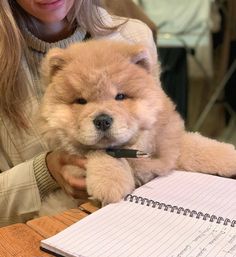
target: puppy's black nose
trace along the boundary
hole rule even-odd
[[[98,130],[105,131],[110,128],[111,125],[113,121],[112,117],[108,116],[110,115],[105,114],[101,114],[97,116],[93,121],[93,122],[95,126]]]

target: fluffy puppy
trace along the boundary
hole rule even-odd
[[[44,82],[46,87],[40,110],[42,131],[52,149],[59,148],[73,154],[85,155],[88,159],[86,175],[87,188],[88,194],[106,204],[118,201],[138,185],[145,183],[159,175],[163,175],[174,169],[210,173],[229,177],[236,174],[236,151],[232,145],[218,142],[202,136],[197,133],[185,132],[184,122],[176,111],[175,106],[162,90],[158,76],[153,75],[158,67],[152,65],[151,58],[147,49],[140,45],[131,45],[123,42],[101,41],[91,41],[75,44],[66,49],[54,49],[49,52],[43,62],[42,67]],[[105,153],[105,148],[121,148],[136,149],[153,154],[150,159],[116,159]],[[71,167],[71,172],[76,172],[78,176],[84,176],[83,171],[76,167]]]

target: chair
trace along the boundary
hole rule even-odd
[[[230,66],[228,68],[230,56],[230,48],[232,40],[236,40],[236,4],[235,0],[225,0],[225,8],[226,6],[225,13],[226,19],[224,29],[224,36],[222,45],[221,58],[220,57],[221,63],[220,68],[217,75],[219,81],[208,102],[199,116],[197,120],[193,129],[195,131],[199,130],[216,102],[224,90],[228,82],[236,70],[236,58],[232,61]],[[230,116],[230,120],[226,128],[220,138],[225,141],[229,141],[235,132],[236,126],[233,124],[236,124],[236,116],[235,112],[229,104],[225,101],[225,107],[228,112]]]
[[[155,22],[158,27],[157,44],[159,52],[159,58],[161,62],[162,72],[162,80],[163,88],[176,104],[177,109],[184,119],[186,119],[188,115],[188,80],[189,76],[194,77],[202,77],[210,89],[210,79],[212,76],[212,63],[210,35],[210,12],[211,0],[196,0],[192,1],[184,0],[172,0],[168,1],[164,0],[136,0],[151,19]],[[188,69],[189,65],[189,56],[191,56],[191,63],[190,67],[196,67],[193,74],[190,73],[192,69]],[[200,55],[202,48],[206,49],[204,55]]]

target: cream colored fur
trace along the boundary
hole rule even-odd
[[[236,174],[236,152],[233,146],[204,137],[197,133],[190,133],[185,131],[184,124],[173,103],[165,94],[162,89],[159,80],[153,74],[158,67],[153,67],[148,52],[143,46],[109,41],[91,41],[72,45],[66,49],[54,49],[49,52],[42,65],[44,82],[46,88],[40,111],[42,129],[52,149],[59,148],[72,153],[85,155],[88,159],[86,175],[87,189],[90,195],[105,204],[118,201],[137,186],[146,182],[159,175],[164,175],[174,169],[210,173],[229,177]],[[141,150],[153,154],[151,159],[116,159],[106,154],[104,149],[108,147],[128,148]],[[112,118],[112,123],[109,129],[102,131],[96,128],[93,121],[101,114],[105,114]],[[123,94],[127,97],[122,100],[116,100],[117,94]],[[43,204],[41,214],[45,213],[45,208],[48,208],[49,201]],[[82,171],[75,167],[72,172],[84,175]],[[54,204],[53,209],[59,204],[52,200]],[[85,99],[87,103],[81,103],[81,99]],[[75,204],[73,200],[71,207]],[[62,202],[66,201],[64,197]]]

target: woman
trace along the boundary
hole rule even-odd
[[[1,0],[0,5],[0,86],[1,92],[0,101],[0,226],[17,222],[23,222],[33,217],[39,209],[42,201],[49,193],[60,187],[66,189],[67,193],[75,197],[81,197],[86,191],[85,179],[71,177],[65,168],[66,164],[77,165],[85,169],[86,160],[80,157],[56,151],[49,152],[46,144],[41,137],[34,119],[36,115],[39,103],[43,93],[43,89],[40,84],[40,63],[43,57],[50,48],[57,47],[65,48],[72,43],[82,41],[89,37],[94,38],[103,38],[127,41],[131,43],[139,42],[145,44],[150,50],[154,62],[156,62],[156,50],[151,31],[141,22],[134,20],[126,20],[122,18],[110,16],[106,11],[99,6],[99,1],[95,0]]]

